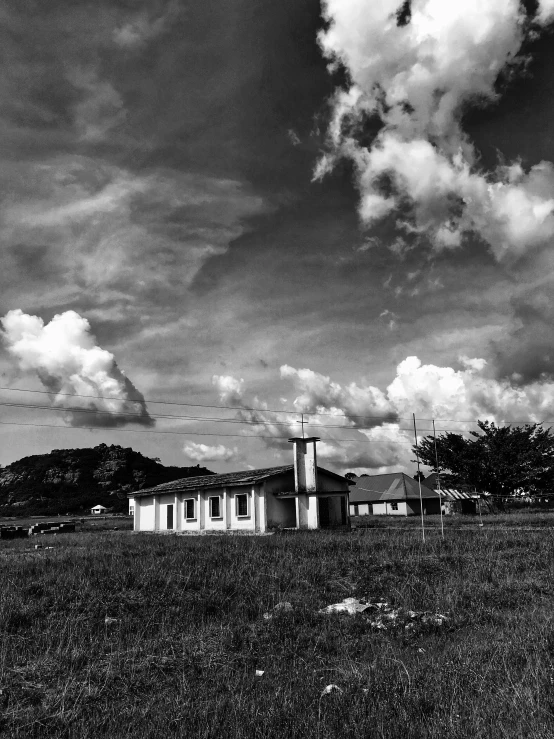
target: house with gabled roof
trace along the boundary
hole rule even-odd
[[[236,531],[261,533],[278,528],[314,529],[349,525],[348,502],[350,488],[348,479],[317,466],[316,449],[318,437],[289,439],[293,444],[294,460],[293,464],[237,472],[185,478],[162,484],[153,488],[136,490],[128,495],[133,513],[135,531],[217,532]]]
[[[424,514],[440,514],[440,504],[441,498],[439,493],[421,484],[421,500],[420,496],[420,487],[417,481],[402,472],[354,477],[350,480],[356,484],[355,489],[351,490],[349,498],[350,510],[350,515],[420,515],[422,502]]]

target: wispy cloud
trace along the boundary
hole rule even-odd
[[[127,114],[121,96],[109,81],[99,79],[97,71],[93,69],[77,69],[68,74],[68,78],[79,92],[79,99],[73,107],[74,123],[80,139],[86,142],[95,142],[102,141],[106,135],[126,120]]]
[[[267,210],[266,202],[235,181],[160,169],[134,174],[131,170],[85,157],[64,156],[24,165],[20,168],[18,181],[12,183],[10,196],[4,199],[0,231],[5,243],[24,243],[30,258],[35,259],[33,245],[43,253],[42,262],[35,267],[45,271],[55,268],[59,290],[65,286],[79,292],[81,301],[89,294],[97,302],[110,298],[133,309],[139,296],[149,312],[170,309],[173,299],[191,284],[198,272],[208,259],[225,253],[232,241],[245,231],[247,218]],[[28,266],[24,259],[9,278],[24,288]],[[0,178],[0,187],[8,188],[8,175]]]
[[[128,17],[113,30],[113,40],[120,47],[131,50],[141,46],[161,35],[182,11],[177,0],[170,0],[157,12],[146,9]]]

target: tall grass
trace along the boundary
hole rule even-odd
[[[27,541],[0,542],[0,737],[264,737],[512,737],[554,737],[553,531],[480,530],[452,531],[444,542],[434,533],[423,546],[417,532],[408,528],[391,531],[367,530],[350,533],[310,532],[262,537],[172,537],[117,532],[58,536],[53,550],[28,551]],[[449,618],[444,627],[428,626],[409,631],[400,626],[376,632],[364,615],[320,615],[318,609],[349,596],[384,599],[401,608],[446,613]],[[265,620],[262,614],[284,600],[294,607]],[[342,689],[322,696],[323,688],[331,683]]]

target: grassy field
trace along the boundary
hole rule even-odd
[[[492,528],[519,527],[528,528],[549,527],[554,526],[554,509],[534,509],[530,510],[522,509],[512,509],[502,513],[475,515],[453,515],[443,516],[444,530],[480,526]],[[353,526],[372,528],[384,528],[421,529],[421,519],[419,515],[413,515],[408,517],[400,516],[369,515],[352,517]],[[425,515],[424,524],[425,529],[433,530],[440,529],[441,525],[440,515]]]
[[[424,546],[409,523],[407,528],[357,530],[351,533],[303,532],[262,537],[215,536],[179,537],[114,532],[59,535],[50,550],[30,550],[35,540],[0,541],[0,737],[133,737],[371,737],[554,738],[554,529],[545,526],[533,531],[489,527],[449,531],[444,543],[434,530]],[[355,615],[317,613],[321,608],[350,596],[389,601],[402,615],[386,629],[376,629],[368,612]],[[408,611],[442,613],[449,618],[442,624],[418,622],[406,630]],[[265,619],[263,614],[284,600],[292,605]]]

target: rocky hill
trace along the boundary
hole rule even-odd
[[[212,474],[210,470],[198,465],[193,467],[165,467],[156,459],[148,458],[130,448],[112,445],[101,444],[93,448],[54,450],[48,454],[25,457],[0,470],[0,516],[39,515],[50,515],[83,512],[95,505],[100,504],[121,512],[127,511],[127,493],[184,477]]]

